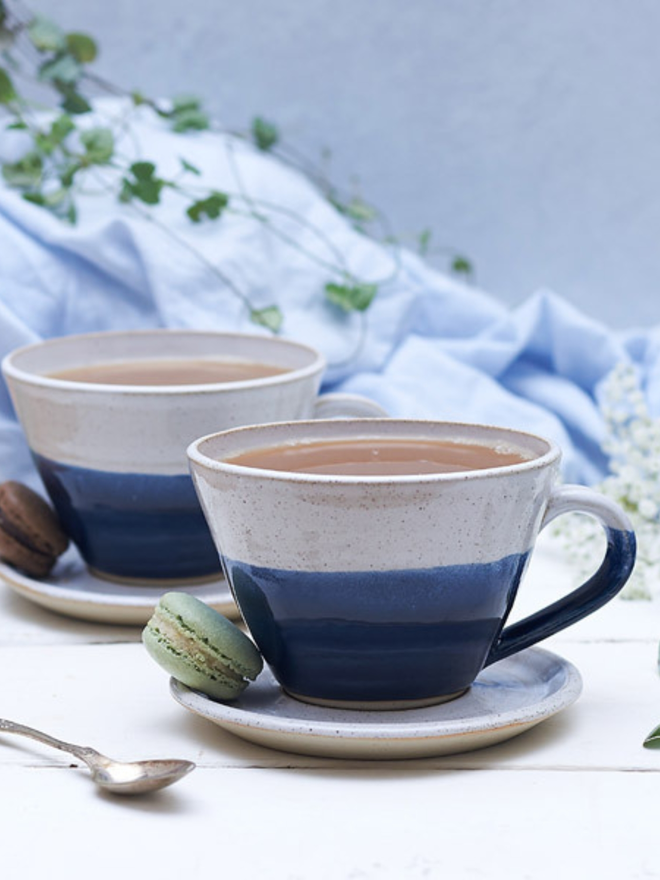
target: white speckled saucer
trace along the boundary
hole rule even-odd
[[[238,612],[229,588],[224,578],[202,584],[184,585],[166,581],[156,585],[114,583],[96,576],[87,569],[75,548],[70,548],[60,559],[49,576],[42,579],[34,579],[0,561],[0,580],[17,593],[37,604],[67,616],[88,621],[128,625],[144,625],[150,617],[161,595],[168,590],[182,589],[194,595],[228,617],[238,617]]]
[[[279,750],[325,757],[377,760],[431,757],[479,749],[508,739],[520,734],[572,704],[579,697],[582,687],[581,675],[571,663],[545,649],[531,648],[485,669],[467,693],[451,702],[414,710],[381,712],[331,709],[303,703],[284,694],[268,669],[235,701],[224,703],[217,702],[172,679],[170,683],[172,695],[184,707],[244,739]]]

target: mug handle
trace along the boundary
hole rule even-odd
[[[587,616],[612,599],[621,589],[629,578],[635,562],[636,542],[630,521],[617,504],[587,487],[576,485],[565,485],[554,490],[551,495],[541,525],[541,530],[557,517],[566,513],[577,511],[593,516],[602,526],[607,536],[607,550],[600,567],[590,579],[563,598],[530,616],[504,628],[488,655],[485,667],[526,648],[550,636]]]
[[[314,418],[319,419],[374,417],[388,417],[389,415],[378,403],[360,395],[336,392],[324,394],[318,397],[315,403]]]

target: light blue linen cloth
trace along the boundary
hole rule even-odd
[[[624,335],[608,329],[551,292],[539,292],[512,310],[492,297],[435,270],[410,251],[399,251],[397,272],[391,249],[362,236],[301,176],[247,144],[210,132],[186,136],[172,133],[145,108],[134,130],[143,156],[157,163],[157,172],[170,178],[181,171],[180,156],[202,170],[202,177],[187,176],[190,186],[249,193],[283,236],[274,236],[249,218],[226,213],[218,220],[193,225],[184,213],[186,204],[176,192],[165,191],[163,203],[150,211],[157,224],[105,193],[80,196],[78,225],[68,226],[0,184],[0,357],[19,346],[50,337],[97,330],[156,327],[210,328],[268,333],[251,322],[246,308],[190,249],[167,234],[168,227],[236,282],[259,308],[277,301],[285,316],[281,334],[321,349],[330,364],[323,387],[367,395],[382,404],[392,416],[484,422],[521,428],[553,438],[564,449],[564,474],[567,480],[591,483],[605,475],[607,463],[602,453],[603,425],[597,404],[599,383],[620,360],[637,363],[653,412],[660,412],[660,365],[657,328]],[[332,260],[332,250],[339,252],[353,272],[368,281],[388,277],[365,317],[344,313],[324,299],[323,287],[334,275],[322,262]],[[0,389],[0,479],[20,479],[36,485],[36,476],[4,383]],[[25,148],[21,132],[1,132],[0,159],[16,159]],[[307,222],[300,222],[289,213],[267,210],[265,202],[287,207]],[[288,238],[319,258],[316,263],[289,244]],[[320,238],[307,223],[322,231]]]

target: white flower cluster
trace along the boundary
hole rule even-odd
[[[630,599],[651,599],[660,594],[660,420],[651,417],[633,365],[619,364],[604,382],[601,406],[606,428],[606,439],[602,447],[610,460],[610,474],[595,488],[618,503],[630,517],[636,534],[638,546],[637,562],[630,580],[619,596]],[[577,566],[580,578],[593,572],[604,552],[603,530],[592,520],[581,515],[572,515],[559,521],[555,529],[566,548],[571,562]]]

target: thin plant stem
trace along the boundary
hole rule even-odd
[[[248,309],[253,320],[266,321],[263,312],[279,312],[277,306],[256,310],[240,286],[186,239],[177,233],[145,206],[158,202],[165,188],[191,201],[186,210],[198,203],[225,195],[229,205],[204,211],[204,204],[191,217],[214,219],[225,210],[258,223],[270,236],[290,247],[346,286],[347,309],[361,308],[356,294],[365,292],[359,288],[374,287],[374,292],[397,276],[401,269],[401,251],[398,238],[393,238],[390,221],[380,209],[363,201],[357,192],[350,196],[332,183],[327,169],[281,138],[275,127],[273,142],[261,143],[255,124],[249,132],[233,131],[205,118],[201,110],[202,126],[222,135],[230,170],[236,184],[229,192],[219,194],[211,187],[194,187],[183,175],[195,170],[185,166],[169,180],[139,170],[136,163],[149,164],[132,121],[139,106],[145,105],[177,131],[179,122],[177,102],[170,104],[124,89],[88,68],[86,60],[75,53],[69,36],[41,21],[34,30],[35,17],[22,0],[0,0],[6,16],[2,27],[11,40],[0,56],[7,61],[12,76],[43,88],[54,98],[47,110],[71,116],[74,131],[83,131],[77,124],[78,115],[88,109],[87,98],[80,89],[126,99],[130,104],[116,113],[103,113],[95,108],[95,123],[102,141],[99,158],[83,139],[86,151],[72,150],[64,143],[66,134],[59,138],[32,113],[38,105],[19,96],[1,105],[32,138],[38,159],[21,167],[4,166],[7,181],[14,174],[14,185],[26,197],[75,223],[75,192],[90,192],[83,187],[88,178],[101,181],[101,190],[130,203],[133,212],[192,255]],[[378,280],[367,280],[351,269],[347,254],[333,240],[329,233],[292,208],[252,194],[246,184],[235,147],[245,143],[304,175],[331,204],[351,222],[357,231],[385,247],[392,260],[392,271]],[[367,334],[366,312],[358,311],[359,335],[351,357],[331,366],[342,367],[358,356],[364,346]],[[55,76],[52,65],[67,58],[74,72],[70,80],[48,79]],[[105,157],[103,131],[106,127],[111,134],[112,156]],[[98,173],[101,167],[108,167],[114,176],[111,180]],[[49,200],[50,186],[60,184],[55,199]],[[70,206],[65,216],[61,209],[63,199]],[[361,221],[358,208],[369,207]],[[58,33],[66,37],[67,41],[58,43]],[[47,39],[54,32],[55,40],[44,40],[44,27]],[[375,234],[379,227],[384,240]]]
[[[235,295],[251,313],[256,311],[251,301],[240,289],[231,278],[223,272],[203,254],[174,232],[165,224],[148,211],[134,203],[130,203],[130,207],[144,220],[150,223],[173,241],[193,255]]]

